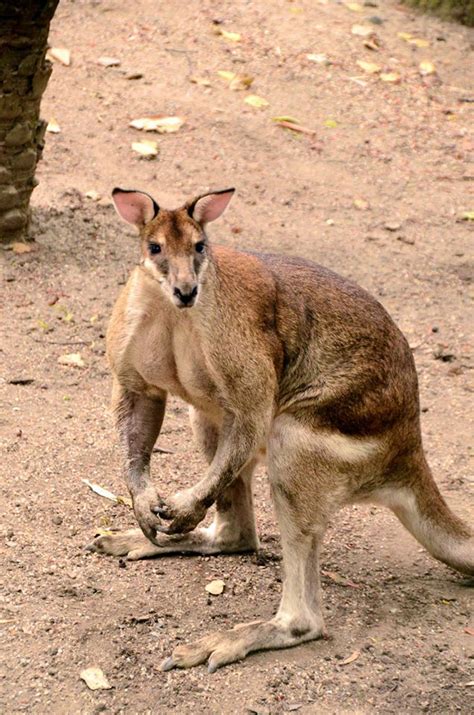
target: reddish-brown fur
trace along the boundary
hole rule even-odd
[[[324,632],[319,589],[318,554],[328,520],[346,503],[369,500],[388,506],[435,557],[468,574],[474,574],[474,538],[469,528],[451,513],[436,487],[423,453],[420,428],[417,377],[409,345],[381,305],[361,288],[326,269],[302,259],[247,253],[209,245],[204,225],[219,216],[231,198],[231,191],[201,196],[176,211],[161,211],[146,194],[116,190],[114,196],[119,212],[141,230],[142,264],[136,268],[114,309],[108,335],[108,353],[114,376],[114,407],[126,457],[126,475],[141,532],[134,530],[117,536],[97,538],[92,547],[96,551],[136,558],[179,551],[207,553],[253,549],[258,545],[252,506],[251,475],[257,460],[266,454],[272,494],[281,531],[286,578],[279,612],[271,621],[241,627],[177,648],[163,668],[186,667],[208,660],[210,671],[258,649],[284,647],[318,637]],[[150,455],[161,426],[168,391],[189,402],[194,432],[210,465],[208,473],[196,485],[162,501],[149,478]],[[217,504],[215,522],[207,529],[197,526],[213,502]]]

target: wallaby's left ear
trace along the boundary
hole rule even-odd
[[[225,210],[235,192],[234,188],[224,190],[207,194],[196,199],[188,208],[189,215],[197,222],[202,225],[215,220],[220,217]]]

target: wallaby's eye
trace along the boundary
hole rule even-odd
[[[204,253],[205,249],[205,243],[201,241],[195,244],[195,248],[196,252],[200,253],[200,254]]]
[[[150,243],[149,246],[149,250],[151,255],[156,255],[160,253],[161,251],[161,246],[158,244],[154,243]]]

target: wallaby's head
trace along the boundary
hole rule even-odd
[[[209,262],[208,253],[208,241],[205,231],[206,224],[216,219],[224,212],[235,190],[231,189],[201,195],[175,210],[162,210],[150,195],[145,192],[115,188],[112,193],[115,208],[121,217],[138,228],[140,233],[143,264],[146,269],[159,283],[163,291],[177,308],[190,308],[197,302],[203,277]]]

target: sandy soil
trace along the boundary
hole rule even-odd
[[[330,638],[290,650],[258,654],[209,676],[203,667],[185,672],[160,673],[159,664],[177,642],[243,621],[271,615],[278,603],[281,584],[279,543],[263,469],[258,473],[255,485],[262,556],[173,558],[126,564],[82,551],[99,527],[133,525],[132,511],[93,494],[81,480],[88,479],[123,495],[116,441],[108,409],[110,379],[104,356],[104,335],[111,306],[138,254],[134,235],[114,214],[109,197],[113,185],[146,189],[164,205],[176,205],[197,192],[234,185],[239,190],[229,210],[212,231],[213,239],[232,245],[301,254],[355,279],[380,299],[409,338],[419,370],[425,445],[439,485],[454,510],[472,522],[472,344],[468,328],[474,269],[468,253],[473,224],[458,218],[474,208],[473,65],[474,31],[415,14],[393,2],[370,2],[358,13],[337,2],[308,0],[154,2],[150,0],[62,0],[51,31],[51,44],[72,50],[72,66],[56,65],[43,105],[43,115],[57,120],[62,133],[49,136],[34,198],[36,251],[26,254],[2,253],[1,402],[2,592],[0,598],[3,660],[1,694],[3,713],[283,713],[420,713],[472,712],[473,658],[472,594],[459,576],[432,560],[389,514],[374,508],[347,509],[331,528],[323,558],[325,605]],[[155,455],[153,471],[164,495],[195,481],[205,466],[191,444],[185,405],[171,402],[159,444],[173,453]],[[184,116],[188,123],[177,134],[145,137],[127,125],[132,118],[159,113]],[[101,667],[113,688],[92,693],[79,676],[82,668]],[[216,73],[221,69],[255,77],[248,92],[232,92]],[[375,16],[379,50],[369,50],[351,28]],[[149,162],[132,153],[131,142],[144,138],[160,142],[160,157]],[[272,116],[291,115],[317,134],[294,134],[274,124]],[[363,71],[355,61],[373,62],[402,79],[393,85]],[[79,352],[85,364],[83,369],[58,365],[60,355]],[[211,578],[223,578],[227,587],[221,596],[209,597],[204,587]],[[270,106],[260,110],[243,103],[249,92],[265,98]],[[104,54],[118,58],[121,66],[105,68],[96,63]],[[438,73],[420,77],[419,62],[432,61]],[[430,42],[421,48],[397,36],[400,31]],[[331,65],[308,61],[306,54],[326,54]],[[242,34],[238,43],[215,33],[222,29]],[[211,87],[191,83],[190,76],[208,78]]]

